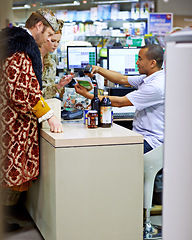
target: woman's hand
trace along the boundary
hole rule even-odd
[[[70,81],[71,83],[71,81],[75,76],[75,74],[71,75],[66,75],[59,80],[61,81],[57,84],[57,88],[59,89],[63,87],[69,83]]]
[[[74,85],[76,92],[81,95],[85,97],[86,98],[92,99],[93,97],[93,95],[89,93],[87,89],[77,83],[77,84]]]

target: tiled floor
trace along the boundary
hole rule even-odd
[[[11,208],[11,211],[5,210],[5,216],[7,220],[7,222],[11,223],[15,222],[19,224],[22,227],[16,231],[4,233],[3,239],[1,240],[44,240],[44,239],[38,230],[30,216],[22,203],[20,203],[16,206]],[[161,225],[161,216],[159,215],[155,216],[152,216],[151,219],[153,224],[157,225]]]

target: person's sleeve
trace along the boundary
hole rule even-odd
[[[128,81],[130,85],[137,89],[138,89],[138,87],[141,83],[143,80],[145,76],[146,75],[142,75],[140,76],[128,76]]]
[[[33,108],[32,111],[38,119],[39,124],[40,123],[46,120],[47,120],[53,116],[53,112],[52,110],[42,97],[41,98],[38,102]]]
[[[60,91],[56,86],[55,82],[56,70],[56,64],[54,60],[52,59],[48,59],[45,64],[44,67],[43,75],[42,79],[43,87],[43,96],[46,100],[47,99],[54,97],[58,91],[60,93],[61,89]]]
[[[6,61],[8,62],[6,71],[7,75],[7,89],[6,87],[7,94],[10,100],[10,104],[12,104],[18,113],[23,115],[30,111],[33,112],[38,119],[39,122],[49,119],[53,114],[53,112],[46,102],[43,99],[39,84],[34,71],[32,65],[30,58],[23,53],[16,53]]]
[[[126,96],[131,103],[135,106],[138,111],[139,109],[139,111],[149,107],[153,106],[162,102],[163,101],[162,98],[161,94],[157,88],[153,86],[150,85],[144,88],[140,88],[139,90],[136,90],[127,94]]]
[[[34,71],[33,68],[31,60],[28,56],[23,53],[16,53],[7,59],[7,67],[6,71],[7,83],[6,87],[7,95],[10,101],[10,103],[15,109],[19,114],[24,114],[32,110],[33,108],[41,98],[42,94],[39,84]]]
[[[47,85],[47,86],[43,88],[43,97],[46,99],[48,99],[53,97],[57,94],[55,93],[59,93],[59,94],[63,92],[64,88],[64,87],[60,89],[59,90],[54,82],[52,85]]]

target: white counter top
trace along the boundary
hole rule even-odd
[[[88,128],[84,125],[82,120],[80,121],[63,121],[64,132],[60,133],[52,133],[47,129],[41,129],[41,136],[45,139],[51,144],[55,147],[65,147],[86,146],[105,145],[128,144],[143,143],[143,136],[134,132],[130,130],[115,124],[110,128],[101,128],[101,127],[93,129]]]

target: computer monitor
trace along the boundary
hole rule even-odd
[[[67,69],[74,69],[74,71],[79,71],[85,68],[85,66],[89,64],[92,65],[97,65],[97,47],[93,46],[68,46],[67,49]]]
[[[107,47],[107,68],[110,70],[112,70],[120,73],[124,75],[139,75],[138,69],[136,63],[138,59],[138,54],[141,47],[122,47],[115,46],[111,47]]]

